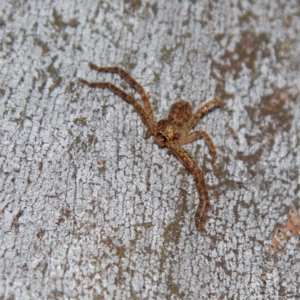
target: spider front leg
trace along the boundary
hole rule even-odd
[[[188,143],[193,141],[200,137],[202,137],[205,141],[208,146],[212,156],[212,162],[211,160],[212,167],[215,173],[216,173],[216,168],[215,164],[216,158],[216,147],[215,147],[213,142],[209,136],[205,131],[198,130],[191,133],[186,136],[181,137],[178,141],[178,142],[180,145]]]
[[[195,216],[195,226],[199,231],[204,232],[205,230],[204,224],[206,219],[207,213],[209,209],[210,203],[205,183],[204,176],[202,172],[198,166],[196,162],[186,150],[180,147],[178,143],[174,142],[169,142],[167,146],[169,147],[186,168],[193,176],[195,182],[199,197],[199,204]]]
[[[95,88],[107,88],[109,89],[124,100],[125,101],[133,106],[141,118],[143,122],[151,132],[152,132],[154,124],[152,123],[154,123],[151,119],[150,120],[148,115],[142,107],[134,98],[123,91],[114,85],[108,82],[89,82],[83,79],[79,79],[82,83],[90,87]]]
[[[220,97],[217,97],[215,98],[204,105],[196,111],[196,112],[186,124],[183,128],[182,130],[182,134],[183,136],[186,135],[195,124],[197,121],[203,114],[216,107],[216,105],[222,106],[222,101],[218,98]]]
[[[90,62],[89,64],[90,68],[95,70],[99,72],[116,73],[117,73],[123,77],[135,90],[137,90],[140,95],[141,96],[144,107],[145,110],[148,115],[150,120],[154,122],[153,112],[148,98],[142,86],[125,71],[122,68],[118,67],[99,67],[94,64]]]

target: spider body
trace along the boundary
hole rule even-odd
[[[83,79],[79,80],[84,84],[93,88],[108,88],[125,101],[133,106],[148,129],[145,137],[153,136],[155,143],[161,148],[168,148],[179,160],[192,175],[194,179],[199,196],[200,201],[195,216],[195,223],[197,230],[204,231],[204,224],[210,203],[203,174],[196,162],[192,157],[181,145],[191,142],[198,138],[202,137],[208,146],[212,155],[212,166],[215,172],[216,149],[209,136],[206,132],[199,130],[189,133],[191,129],[202,115],[215,107],[222,105],[221,100],[217,97],[207,103],[200,108],[193,115],[190,104],[185,101],[180,101],[173,104],[170,108],[167,118],[156,122],[154,118],[151,106],[147,96],[142,86],[138,83],[128,74],[122,69],[118,67],[99,67],[91,63],[88,65],[96,71],[101,72],[117,73],[123,77],[141,96],[143,106],[137,102],[134,98],[111,83],[107,82],[89,82]]]
[[[180,101],[172,105],[169,112],[167,119],[159,120],[153,131],[154,141],[162,148],[167,146],[167,142],[175,141],[179,139],[181,135],[181,128],[184,123],[191,117],[191,107],[188,103],[184,101]]]
[[[180,101],[173,104],[170,109],[167,119],[164,119],[157,122],[157,128],[153,131],[154,141],[160,148],[168,147],[168,142],[176,141],[180,138],[182,125],[185,125],[186,121],[190,119],[192,111],[192,109],[189,103],[184,101]]]

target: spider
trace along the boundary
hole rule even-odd
[[[217,97],[205,104],[192,115],[192,110],[190,104],[185,101],[180,101],[173,104],[170,108],[167,118],[156,122],[154,119],[153,112],[147,96],[142,86],[120,67],[99,67],[92,63],[88,63],[90,68],[99,72],[117,73],[121,76],[140,94],[143,105],[139,104],[133,97],[109,82],[89,82],[83,79],[78,79],[84,84],[92,88],[108,88],[125,101],[133,106],[147,128],[146,138],[153,136],[155,143],[161,148],[168,148],[179,160],[192,175],[194,179],[199,196],[200,201],[195,216],[195,224],[197,229],[202,232],[206,231],[204,225],[210,204],[203,173],[192,156],[184,149],[180,146],[193,141],[200,137],[204,139],[210,150],[212,157],[211,163],[214,171],[216,171],[215,163],[216,157],[216,149],[211,139],[207,133],[201,130],[197,130],[190,133],[189,132],[196,122],[200,118],[207,112],[222,104],[221,100]]]

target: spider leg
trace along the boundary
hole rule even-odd
[[[214,171],[216,174],[216,168],[215,164],[216,158],[216,148],[213,142],[209,136],[205,131],[197,130],[185,136],[181,137],[178,141],[178,142],[180,145],[188,143],[193,141],[200,137],[202,137],[205,141],[207,145],[208,146],[212,156],[212,160],[211,163]]]
[[[210,203],[205,183],[204,176],[202,172],[198,166],[196,162],[186,150],[180,147],[178,143],[174,142],[169,142],[167,147],[173,151],[173,152],[186,168],[189,172],[193,175],[200,201],[195,215],[195,223],[196,227],[199,231],[203,232],[205,231],[204,224],[206,219],[207,213],[209,209]]]
[[[90,68],[95,70],[99,72],[118,73],[120,75],[141,95],[142,101],[144,105],[144,108],[150,119],[152,121],[154,120],[153,113],[149,100],[142,86],[135,80],[125,71],[122,68],[118,67],[99,67],[92,63],[89,63]]]
[[[149,117],[145,110],[143,108],[134,98],[123,91],[114,85],[108,82],[89,82],[83,79],[79,79],[82,83],[92,88],[107,88],[109,89],[124,100],[125,101],[133,106],[138,113],[141,118],[143,122],[152,133],[153,125],[154,127],[153,122]]]
[[[196,112],[191,118],[185,125],[182,130],[182,135],[186,135],[186,134],[195,124],[200,117],[202,117],[202,115],[210,110],[214,109],[216,106],[217,105],[222,106],[222,104],[221,100],[217,97],[214,98],[214,99],[205,104],[200,108],[196,111]]]

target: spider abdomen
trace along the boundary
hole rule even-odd
[[[168,120],[178,125],[178,126],[182,126],[186,121],[190,119],[191,115],[191,107],[189,103],[185,101],[181,101],[174,103],[170,108],[168,116]]]

